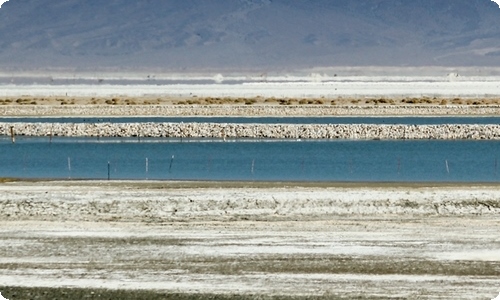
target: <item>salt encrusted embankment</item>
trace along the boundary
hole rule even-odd
[[[466,125],[462,124],[426,125],[383,125],[361,124],[259,124],[191,123],[11,123],[0,123],[0,135],[9,136],[12,128],[15,135],[28,136],[98,137],[160,137],[183,138],[246,138],[269,139],[383,139],[470,139],[476,140],[481,139],[500,139],[500,125]]]
[[[0,106],[0,116],[248,116],[361,116],[370,115],[374,116],[401,115],[500,115],[500,106],[496,105],[393,105],[344,106],[314,105],[279,106],[273,105],[157,105],[132,105],[128,106],[122,105],[115,106],[109,105],[97,105],[41,106],[12,106]]]
[[[108,220],[132,222],[209,220],[219,221],[243,218],[261,220],[277,220],[281,219],[306,220],[311,219],[318,220],[335,216],[433,216],[437,215],[454,216],[466,216],[495,215],[500,212],[499,192],[497,187],[489,187],[471,186],[405,188],[392,187],[360,188],[304,188],[300,187],[274,188],[204,188],[170,189],[167,184],[162,188],[148,188],[148,183],[138,184],[133,182],[125,187],[104,186],[97,182],[88,183],[84,182],[66,186],[57,182],[52,183],[15,183],[0,186],[0,216],[1,220],[74,221],[104,221]]]

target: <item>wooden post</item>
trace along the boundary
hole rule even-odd
[[[14,126],[10,126],[10,130],[11,138],[12,143],[15,143],[15,139]]]
[[[174,158],[174,155],[172,155],[169,168],[169,174],[171,171]]]
[[[67,161],[68,163],[68,167],[69,177],[71,180],[71,159],[72,158],[68,157]]]

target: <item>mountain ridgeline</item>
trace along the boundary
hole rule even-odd
[[[111,0],[11,0],[0,8],[0,68],[121,68],[125,69],[144,68],[160,68],[178,70],[284,68],[300,68],[329,66],[500,66],[500,10],[494,2],[487,0],[310,0]]]

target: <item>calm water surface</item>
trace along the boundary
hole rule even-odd
[[[499,182],[500,141],[359,141],[305,140],[301,141],[279,140],[192,140],[164,139],[128,139],[108,138],[99,140],[87,138],[54,138],[50,143],[48,138],[18,138],[13,145],[8,137],[0,138],[0,177],[106,179],[108,175],[112,179],[220,180],[325,181],[436,181],[463,182]]]

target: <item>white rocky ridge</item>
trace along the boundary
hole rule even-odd
[[[356,139],[362,140],[379,139],[385,140],[400,139],[480,140],[500,140],[500,125],[468,125],[464,124],[424,125],[383,125],[361,124],[269,124],[199,123],[76,123],[0,123],[0,135],[9,136],[13,131],[15,135],[28,136],[56,136],[79,137],[152,137],[175,138],[214,138],[219,139],[232,138],[277,139]]]

